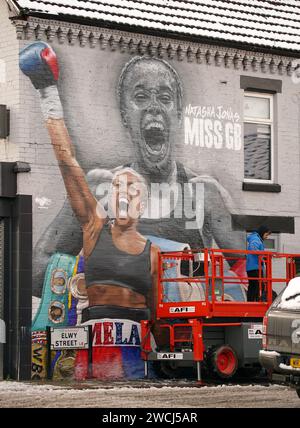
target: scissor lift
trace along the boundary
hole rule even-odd
[[[261,340],[254,340],[249,337],[250,326],[257,324],[262,324],[263,318],[273,299],[273,283],[282,283],[286,285],[290,279],[296,276],[296,267],[295,260],[300,254],[283,254],[271,252],[233,250],[206,249],[202,250],[190,250],[178,252],[165,252],[158,255],[158,267],[157,290],[154,294],[156,303],[155,308],[156,313],[151,320],[145,320],[141,322],[141,355],[145,362],[145,377],[148,377],[148,361],[175,361],[182,366],[196,363],[197,369],[197,379],[201,382],[201,363],[207,359],[211,349],[214,349],[214,365],[219,375],[224,378],[230,378],[239,365],[243,365],[246,351],[247,355],[257,355],[258,363],[258,351]],[[259,301],[253,302],[227,300],[226,295],[227,286],[246,288],[248,284],[248,279],[245,270],[246,253],[257,254],[259,261]],[[172,287],[176,287],[180,290],[187,287],[192,288],[197,287],[202,289],[202,297],[193,300],[167,301],[167,291]],[[202,274],[194,276],[191,268],[188,276],[180,275],[170,278],[167,274],[169,268],[179,266],[183,263],[193,266],[197,262],[202,265]],[[159,324],[159,330],[168,329],[168,341],[159,349],[152,349],[151,342],[151,332],[155,323]],[[283,262],[285,274],[273,278],[272,273],[274,261],[279,259]],[[225,332],[224,339],[213,339],[213,335],[205,339],[206,332],[221,331]],[[233,275],[234,267],[244,265],[244,272]]]

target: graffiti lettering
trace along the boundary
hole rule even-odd
[[[190,103],[185,109],[185,115],[194,117],[195,118],[212,118],[216,119],[227,120],[235,122],[239,122],[241,116],[237,112],[233,112],[232,107],[226,108],[223,106],[192,106]]]
[[[242,144],[241,136],[242,134],[241,124],[228,121],[224,123],[218,120],[205,119],[199,118],[191,118],[187,116],[185,118],[185,145],[187,145],[211,149],[211,148],[218,149],[226,148],[227,149],[236,151],[241,150]]]
[[[43,348],[41,347],[39,347],[33,350],[33,358],[37,360],[38,362],[42,363],[43,359]]]
[[[31,374],[31,378],[34,379],[38,379],[36,380],[42,379],[46,377],[46,359],[47,349],[45,345],[41,345],[37,343],[33,343],[32,348],[32,355]]]
[[[107,346],[112,345],[124,345],[139,346],[141,342],[140,341],[140,335],[138,326],[135,324],[125,325],[124,329],[124,322],[99,322],[94,325],[92,334],[93,338],[93,346],[99,346],[103,345]]]

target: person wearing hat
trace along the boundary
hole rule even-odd
[[[247,254],[246,269],[249,282],[247,293],[247,301],[259,301],[259,283],[258,279],[259,275],[259,258],[258,254]],[[266,226],[262,225],[255,231],[250,234],[247,238],[247,251],[265,251],[264,241],[271,233],[270,229]]]

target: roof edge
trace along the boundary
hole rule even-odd
[[[230,48],[253,52],[267,53],[269,54],[286,56],[295,58],[299,58],[300,54],[300,50],[293,50],[278,48],[273,48],[244,42],[226,41],[222,39],[214,38],[210,38],[199,36],[192,36],[187,34],[174,32],[168,32],[137,26],[132,26],[125,24],[119,24],[110,22],[77,17],[70,17],[66,15],[53,15],[46,13],[35,12],[24,9],[19,9],[19,15],[10,19],[20,19],[20,15],[24,17],[35,17],[45,19],[85,25],[96,27],[107,28],[134,33],[150,35],[162,38],[168,38],[178,40],[187,41],[195,43],[201,43]],[[6,0],[7,2],[16,3],[15,1],[10,0]]]
[[[20,15],[21,13],[21,9],[18,4],[17,1],[11,0],[5,0],[6,2],[9,6],[15,13]]]

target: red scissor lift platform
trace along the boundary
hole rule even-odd
[[[262,323],[263,318],[273,299],[273,285],[277,283],[285,285],[296,275],[296,265],[295,260],[300,257],[300,254],[285,254],[270,252],[236,250],[206,249],[202,250],[187,250],[179,252],[166,252],[158,254],[158,270],[157,287],[154,293],[155,309],[151,320],[145,320],[141,322],[141,355],[145,362],[145,377],[148,377],[148,361],[180,360],[181,364],[185,361],[195,361],[197,368],[197,379],[201,381],[201,363],[205,358],[207,349],[204,337],[205,330],[211,328],[225,328],[230,336],[230,329],[240,327],[248,321]],[[259,301],[254,302],[240,301],[234,301],[226,296],[226,289],[228,285],[246,290],[248,283],[248,279],[245,269],[247,254],[254,254],[258,256],[259,266],[257,279],[259,283]],[[220,346],[216,364],[222,374],[227,377],[237,362],[235,352],[224,344]],[[188,285],[190,289],[201,287],[202,297],[192,300],[188,299],[177,301],[168,301],[166,290],[176,287],[180,290]],[[163,349],[152,349],[151,340],[151,333],[155,325],[159,327],[159,331],[168,330],[168,343],[164,343]],[[192,267],[188,276],[180,274],[180,266],[184,263],[193,267],[196,262],[203,267],[201,272],[194,275]],[[281,271],[279,276],[273,276],[274,261],[281,261]],[[170,277],[167,273],[169,268],[176,268],[177,275]],[[188,349],[184,349],[184,343],[189,343]],[[250,341],[250,346],[256,342]]]

